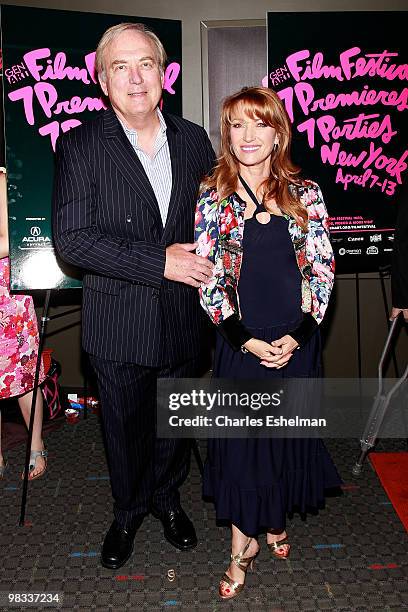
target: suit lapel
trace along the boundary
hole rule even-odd
[[[163,240],[165,241],[170,234],[178,213],[179,209],[182,205],[184,185],[186,177],[186,153],[185,136],[177,127],[167,115],[164,116],[167,127],[167,137],[170,153],[172,172],[172,187],[166,223],[164,231]]]
[[[104,114],[104,131],[101,141],[106,151],[119,170],[123,177],[149,209],[156,222],[158,223],[158,227],[163,228],[159,207],[154,192],[146,174],[140,161],[117,118],[112,109],[107,109]]]

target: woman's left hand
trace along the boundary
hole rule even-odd
[[[267,367],[279,369],[287,365],[293,354],[293,352],[299,345],[297,341],[289,335],[286,335],[281,338],[274,341],[270,345],[277,349],[280,349],[280,353],[276,354],[276,358],[273,362],[261,361],[260,364]]]

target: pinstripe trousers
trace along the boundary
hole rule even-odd
[[[135,516],[149,512],[152,505],[159,513],[170,510],[180,503],[178,488],[185,479],[189,471],[191,442],[184,439],[157,439],[155,435],[156,423],[156,394],[158,378],[170,378],[193,377],[197,375],[199,359],[192,359],[173,367],[155,368],[126,363],[105,360],[89,354],[90,362],[96,374],[102,409],[102,419],[114,506],[114,517],[123,528],[131,527]]]

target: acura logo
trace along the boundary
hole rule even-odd
[[[41,232],[41,231],[40,227],[32,226],[30,232],[31,236],[37,237],[40,236]]]

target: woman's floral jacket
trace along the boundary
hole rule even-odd
[[[235,193],[220,201],[216,190],[207,190],[199,196],[195,218],[195,240],[198,244],[197,254],[208,258],[215,265],[212,277],[208,282],[202,284],[199,290],[201,304],[213,322],[218,326],[221,333],[226,326],[231,327],[230,323],[240,321],[241,315],[237,288],[241,269],[245,202]],[[317,184],[311,181],[305,181],[301,186],[289,185],[292,192],[296,193],[306,208],[308,215],[308,228],[306,232],[299,226],[294,218],[284,215],[288,222],[288,229],[293,245],[298,266],[302,276],[302,302],[301,307],[304,314],[303,328],[292,334],[301,345],[311,334],[323,318],[327,307],[334,280],[334,257],[329,238],[328,216],[320,188]],[[240,334],[233,333],[234,338],[226,338],[238,349],[245,335],[248,340],[251,334],[242,334],[243,327]]]

